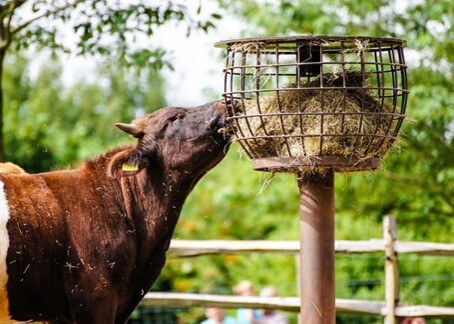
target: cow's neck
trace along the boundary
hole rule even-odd
[[[119,208],[126,213],[128,218],[137,232],[137,236],[138,242],[144,242],[145,246],[149,242],[162,242],[163,237],[170,237],[174,230],[184,202],[187,197],[194,186],[205,172],[196,172],[192,173],[180,172],[161,166],[155,166],[152,168],[143,170],[136,175],[117,178],[117,181],[114,180],[110,183],[117,188],[111,192],[121,193],[119,197]],[[114,149],[95,159],[85,162],[81,169],[92,174],[96,174],[95,178],[105,179],[107,167],[112,156],[128,147]]]
[[[128,208],[135,225],[137,243],[135,272],[133,276],[136,282],[131,286],[133,291],[144,293],[150,289],[152,284],[157,278],[164,264],[166,251],[169,247],[172,236],[184,202],[193,186],[192,181],[177,182],[167,173],[158,173],[154,172],[150,176],[144,171],[133,178],[122,180],[123,191],[128,188],[135,191],[133,197],[139,197],[137,201],[130,200]]]
[[[196,183],[202,177],[203,173],[179,173],[175,171],[156,168],[144,170],[133,176],[113,178],[106,184],[105,180],[107,167],[110,157],[116,151],[112,152],[95,160],[86,162],[80,171],[90,173],[92,178],[99,179],[100,183],[93,184],[96,188],[101,187],[109,191],[117,203],[119,221],[128,222],[130,237],[134,239],[134,244],[135,255],[131,255],[131,259],[135,260],[129,284],[129,291],[124,293],[125,304],[129,303],[130,298],[137,301],[151,288],[151,284],[155,281],[160,272],[165,260],[165,255],[185,200]]]
[[[122,182],[122,190],[127,197],[125,198],[127,211],[134,220],[139,231],[144,243],[148,241],[152,246],[156,242],[160,242],[167,241],[172,235],[179,217],[183,204],[199,177],[188,175],[183,176],[174,171],[154,169],[150,171],[145,170],[134,177],[130,178],[124,178]],[[160,247],[148,246],[147,248],[152,250]]]

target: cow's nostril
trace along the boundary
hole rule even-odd
[[[219,115],[212,118],[207,122],[207,126],[208,130],[216,130],[224,126],[225,122],[225,118],[223,115]]]

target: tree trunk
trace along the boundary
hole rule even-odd
[[[4,105],[3,90],[3,68],[4,60],[6,52],[6,47],[2,47],[4,48],[0,48],[0,162],[4,162],[5,160],[4,151],[3,120],[3,110]]]
[[[9,32],[4,24],[4,20],[0,20],[0,162],[5,162],[4,149],[3,123],[4,122],[3,115],[4,108],[3,83],[4,61],[8,47],[10,41]],[[7,9],[1,8],[2,11]],[[0,13],[5,13],[3,12],[0,11]]]
[[[6,48],[7,47],[2,47],[4,48],[0,48],[0,162],[4,162],[5,160],[5,149],[4,145],[3,128],[3,106],[4,102],[3,97],[3,64],[5,60]]]

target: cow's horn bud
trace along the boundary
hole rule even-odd
[[[142,136],[143,135],[143,131],[136,125],[133,124],[117,123],[114,125],[119,128],[121,130],[137,138]]]

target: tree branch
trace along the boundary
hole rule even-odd
[[[26,0],[19,0],[11,2],[10,6],[10,10],[6,26],[6,31],[9,35],[8,36],[12,35],[11,34],[10,30],[11,28],[11,24],[12,20],[15,10],[21,6],[26,3]]]
[[[0,8],[2,12],[1,19],[2,20],[6,18],[6,23],[5,25],[1,24],[0,27],[0,49],[3,49],[7,47],[11,41],[11,35],[10,31],[12,18],[16,9],[21,6],[27,1],[25,0],[16,0],[18,1],[13,1],[8,4],[10,5],[5,5]],[[5,10],[4,12],[2,11]]]
[[[12,35],[18,32],[28,26],[32,23],[38,20],[49,16],[65,10],[72,7],[76,7],[77,5],[86,1],[87,0],[77,0],[73,2],[75,3],[69,3],[64,6],[57,8],[53,10],[49,10],[44,13],[33,18],[28,21],[27,21],[15,28],[15,29],[11,31],[11,35]]]

